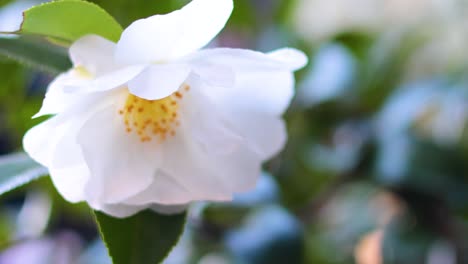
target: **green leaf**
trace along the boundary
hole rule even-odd
[[[95,211],[96,220],[97,220],[101,235],[107,247],[114,264],[136,264],[159,263],[166,258],[168,254],[179,239],[184,227],[186,217],[186,213],[174,215],[162,215],[150,210],[146,210],[128,218],[122,219],[114,218],[105,214]]]
[[[3,7],[9,4],[15,0],[0,0],[0,7]]]
[[[74,42],[81,37],[90,34],[96,34],[115,42],[119,39],[122,32],[122,28],[114,18],[96,4],[84,1],[76,0],[63,0],[44,3],[25,11],[23,15],[23,20],[20,31],[15,33],[26,34],[36,34],[49,37],[56,41],[68,43]]]
[[[65,49],[60,47],[54,46],[40,39],[28,37],[20,37],[18,38],[0,38],[0,55],[12,60],[16,61],[24,65],[51,73],[56,74],[65,71],[72,66]]]
[[[27,183],[40,177],[48,174],[47,169],[43,167],[34,161],[25,154],[23,153],[19,153],[17,154],[12,154],[0,157],[0,195],[17,188]]]
[[[191,0],[150,0],[152,1],[144,0],[111,0],[113,1],[105,0],[89,0],[97,4],[106,10],[116,18],[120,22],[122,26],[126,27],[131,24],[135,20],[151,16],[157,14],[164,14],[169,13],[182,7],[187,4]]]

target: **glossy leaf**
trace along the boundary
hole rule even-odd
[[[136,20],[151,16],[157,14],[164,14],[169,13],[175,10],[179,9],[189,2],[191,0],[174,0],[170,1],[166,0],[154,0],[150,1],[146,0],[111,0],[113,1],[105,0],[89,0],[99,5],[111,14],[120,22],[122,26],[126,27]]]
[[[3,7],[9,4],[15,0],[0,0],[0,7]]]
[[[64,43],[70,43],[87,34],[96,34],[113,41],[117,41],[122,33],[122,28],[114,18],[96,4],[84,1],[76,0],[63,0],[45,3],[34,7],[24,12],[21,28],[17,33],[24,34],[36,34],[52,38],[54,40]]]
[[[114,264],[150,264],[159,263],[164,260],[177,242],[183,231],[186,217],[185,213],[174,215],[162,215],[150,210],[146,210],[128,218],[122,219],[114,218],[103,213],[95,211],[96,219],[98,223],[101,235],[107,247]]]
[[[47,169],[43,167],[34,161],[25,154],[23,153],[19,153],[0,157],[0,195],[17,188],[34,180],[40,177],[48,174]]]
[[[0,38],[0,55],[12,60],[16,61],[24,65],[51,73],[55,74],[66,70],[71,67],[71,63],[67,55],[66,50],[60,47],[57,47],[36,38],[26,37],[21,37],[19,38]]]

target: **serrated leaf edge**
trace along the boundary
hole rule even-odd
[[[38,164],[38,167],[30,169],[18,175],[11,180],[5,182],[7,183],[0,186],[0,195],[1,195],[22,186],[32,181],[44,176],[48,175],[48,171],[47,168],[43,167]],[[9,163],[27,158],[26,154],[18,153],[19,154],[14,154],[7,157],[0,157],[0,166]]]

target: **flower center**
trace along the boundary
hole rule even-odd
[[[127,133],[136,133],[142,142],[149,142],[155,139],[162,143],[168,136],[176,136],[176,127],[179,126],[179,120],[178,111],[180,102],[183,98],[183,91],[187,92],[190,88],[188,85],[184,84],[180,90],[164,98],[156,100],[147,100],[136,96],[132,94],[128,95],[124,105],[119,111],[119,113],[123,118],[125,128]]]

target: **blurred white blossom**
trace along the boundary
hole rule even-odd
[[[329,45],[325,45],[318,50],[311,64],[313,65],[306,74],[306,76],[301,85],[297,93],[297,99],[299,103],[305,107],[321,103],[325,101],[334,99],[342,95],[346,92],[354,78],[355,78],[357,61],[348,50],[344,46],[337,44],[331,44]]]
[[[443,17],[453,10],[457,0],[348,0],[300,0],[295,10],[294,17],[294,22],[297,32],[306,39],[312,41],[318,41],[332,37],[340,33],[352,31],[358,31],[371,33],[389,29],[401,28],[421,23],[427,19],[431,20],[435,17]]]
[[[462,85],[449,86],[445,81],[430,80],[406,85],[395,91],[381,111],[376,117],[376,127],[381,150],[379,154],[378,165],[382,177],[387,180],[393,181],[405,174],[411,154],[411,142],[409,138],[410,133],[429,140],[441,145],[455,146],[462,141],[468,122],[468,89]]]

